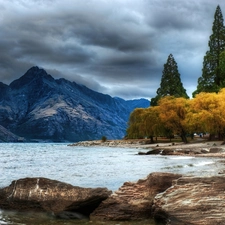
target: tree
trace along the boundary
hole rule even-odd
[[[224,50],[221,54],[220,52],[219,61],[219,68],[221,73],[221,77],[224,77],[225,79],[225,52]],[[221,82],[221,87],[225,87],[225,80],[224,78]]]
[[[165,96],[169,96],[180,97],[189,98],[185,90],[181,81],[180,76],[178,69],[177,64],[172,54],[171,53],[168,57],[166,64],[164,64],[164,69],[162,73],[161,83],[159,88],[157,89],[157,93],[156,97],[151,99],[151,106],[156,106],[158,102],[161,98]]]
[[[189,109],[189,101],[191,101],[184,98],[176,98],[173,96],[168,96],[161,99],[160,98],[159,105],[159,114],[161,121],[165,124],[163,125],[169,129],[169,130],[173,131],[174,134],[179,134],[183,142],[187,143],[187,138],[186,138],[188,127],[187,123],[186,122],[186,116]]]
[[[143,114],[145,113],[145,109],[143,108],[136,108],[130,115],[128,123],[127,133],[127,137],[130,138],[143,138],[144,134],[143,119]]]
[[[127,135],[128,138],[146,138],[146,137],[150,138],[150,139],[152,143],[154,142],[153,137],[156,137],[156,140],[158,136],[166,134],[166,129],[163,123],[161,122],[159,114],[159,108],[160,107],[156,106],[155,107],[143,108],[138,108],[133,111],[130,116],[128,124]]]
[[[146,137],[150,138],[152,144],[154,142],[153,137],[156,137],[156,140],[158,136],[165,134],[165,129],[164,125],[161,121],[159,115],[159,107],[157,106],[153,107],[150,107],[146,109],[145,108],[145,112],[143,115],[143,124],[145,135]]]
[[[191,100],[191,102],[190,106],[192,115],[191,114],[192,120],[191,124],[193,125],[194,124],[196,129],[195,132],[208,132],[212,134],[216,133],[217,126],[219,121],[217,119],[219,114],[218,111],[218,106],[219,102],[218,101],[218,97],[216,93],[209,93],[201,92],[203,93],[197,94],[195,98]]]
[[[196,97],[190,100],[190,111],[187,117],[188,118],[189,118],[188,122],[189,128],[192,128],[192,131],[197,132],[206,132],[210,133],[209,139],[210,137],[210,139],[217,135],[219,139],[223,139],[225,128],[225,104],[223,100],[224,100],[225,94],[225,89],[220,89],[222,90],[218,93],[207,93],[203,92],[199,94],[196,95]]]
[[[210,133],[209,139],[214,138],[216,135],[221,141],[225,136],[225,87],[217,93],[210,93],[202,92],[196,95],[194,99],[177,98],[173,96],[167,96],[160,99],[157,106],[150,107],[146,109],[137,108],[130,114],[129,126],[127,130],[128,138],[138,138],[149,137],[153,143],[153,137],[171,134],[179,134],[183,142],[187,142],[186,135],[196,133]]]
[[[225,80],[225,76],[224,67],[221,67],[220,64],[224,57],[221,56],[221,54],[225,49],[225,28],[223,24],[223,16],[219,5],[218,5],[215,12],[214,16],[214,20],[212,28],[212,35],[211,35],[208,43],[209,49],[204,57],[203,64],[202,75],[198,80],[197,90],[193,92],[193,97],[197,94],[201,92],[218,92],[223,86],[224,88]]]

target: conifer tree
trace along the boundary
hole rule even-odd
[[[171,53],[168,57],[166,64],[164,64],[164,69],[162,75],[160,87],[157,89],[157,93],[156,97],[151,99],[151,106],[156,106],[159,99],[160,99],[165,96],[169,96],[180,97],[189,98],[185,90],[181,81],[180,76],[178,69],[177,64],[172,54]]]
[[[198,84],[197,89],[194,93],[193,91],[193,96],[201,92],[218,92],[223,86],[224,88],[225,80],[225,75],[224,70],[220,65],[222,52],[225,50],[225,28],[223,22],[223,17],[222,12],[219,5],[218,5],[215,12],[214,16],[214,20],[212,28],[212,35],[211,35],[208,43],[209,49],[204,57],[203,64],[202,75],[198,80]]]

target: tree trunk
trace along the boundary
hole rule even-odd
[[[155,143],[154,142],[153,136],[150,136],[151,143]]]
[[[185,143],[189,142],[187,140],[186,134],[183,130],[180,136],[183,142]]]
[[[211,134],[211,132],[208,139],[208,141],[212,141],[215,140],[215,134]]]
[[[222,141],[224,137],[224,136],[220,131],[218,134],[218,140]]]

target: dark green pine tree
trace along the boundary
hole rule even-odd
[[[172,54],[171,53],[168,57],[166,64],[164,64],[164,69],[162,75],[160,87],[157,89],[157,93],[156,97],[151,99],[151,106],[156,106],[158,102],[159,99],[165,96],[171,95],[170,96],[180,97],[189,98],[184,88],[180,78],[180,73],[179,75],[177,64]]]
[[[209,47],[209,49],[204,57],[203,64],[202,75],[198,80],[197,90],[193,92],[193,97],[197,94],[201,92],[218,92],[223,86],[224,88],[225,80],[225,76],[224,69],[221,69],[220,63],[221,61],[221,54],[225,49],[225,28],[223,22],[223,16],[221,11],[220,6],[217,6],[214,16],[214,20],[212,28],[212,35],[211,35],[208,43]]]

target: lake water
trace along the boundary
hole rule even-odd
[[[26,177],[44,177],[69,183],[76,186],[87,187],[106,187],[113,191],[117,190],[125,181],[136,181],[141,178],[145,178],[150,172],[170,172],[190,175],[205,176],[218,175],[219,171],[224,169],[224,162],[217,158],[185,157],[175,156],[137,155],[138,151],[145,151],[140,149],[124,148],[88,147],[71,147],[66,144],[34,143],[0,143],[0,187],[4,187],[9,185],[14,180]],[[40,224],[45,225],[50,224],[59,225],[63,224],[66,225],[75,224],[79,225],[92,224],[103,224],[114,225],[132,224],[131,222],[106,222],[92,223],[89,221],[71,221],[57,220],[45,214],[41,214],[33,213],[27,214],[15,212],[8,212],[0,210],[0,224],[21,225]],[[149,221],[145,222],[142,221],[140,224],[155,224]],[[139,224],[137,221],[133,224]]]

